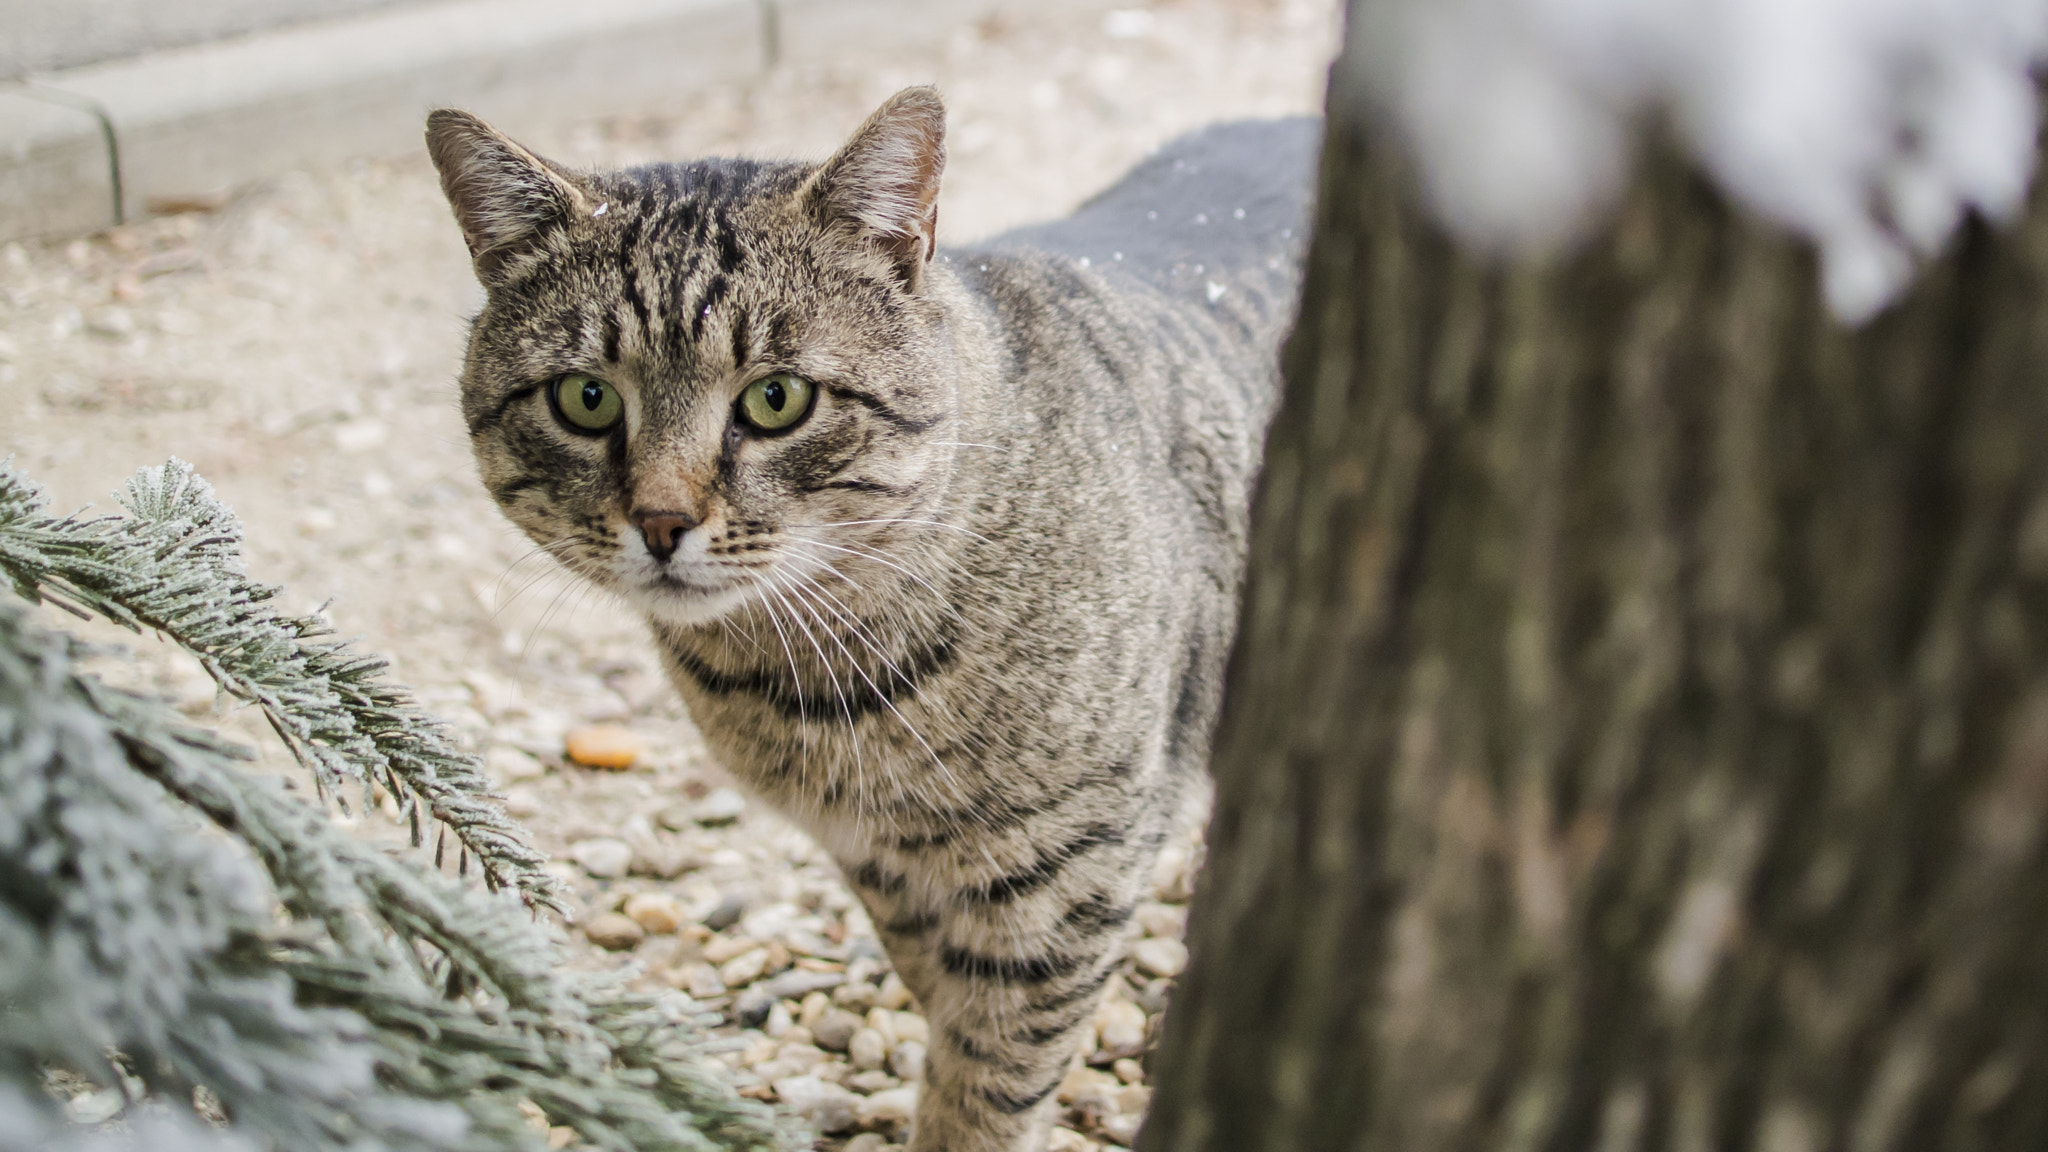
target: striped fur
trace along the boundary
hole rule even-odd
[[[462,399],[483,480],[509,517],[563,563],[641,608],[689,711],[724,764],[833,852],[935,1026],[915,1152],[1026,1152],[1043,1146],[1057,1086],[1108,977],[1156,852],[1200,800],[1202,771],[1233,623],[1250,484],[1275,390],[1275,346],[1292,309],[1314,124],[1226,125],[1171,146],[1068,220],[933,256],[943,119],[935,93],[915,88],[891,100],[824,166],[718,160],[579,175],[545,164],[461,113],[436,113],[428,135],[460,222],[489,225],[470,239],[489,298],[472,328]],[[821,388],[811,418],[783,435],[747,433],[733,419],[739,391],[769,371],[795,371]],[[626,398],[625,424],[604,437],[574,436],[551,417],[542,386],[572,370],[612,381]],[[658,563],[627,516],[646,506],[682,508],[700,522]]]

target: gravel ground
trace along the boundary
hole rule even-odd
[[[291,174],[248,191],[215,213],[157,219],[77,241],[0,247],[0,452],[47,486],[60,510],[100,501],[138,467],[175,455],[193,462],[247,522],[252,574],[292,589],[291,608],[324,609],[339,631],[395,658],[398,675],[480,752],[575,893],[574,963],[628,969],[633,980],[677,989],[728,1013],[729,1059],[749,1093],[791,1102],[831,1134],[819,1146],[877,1152],[904,1135],[923,1051],[924,1022],[880,955],[868,924],[827,859],[799,832],[741,797],[703,750],[630,616],[545,563],[503,523],[476,483],[453,399],[465,318],[479,300],[460,241],[422,156]],[[935,80],[950,101],[944,240],[957,241],[1063,213],[1167,138],[1213,120],[1316,112],[1338,27],[1331,0],[1175,0],[1145,8],[1075,8],[989,20],[926,52],[795,67],[695,94],[689,117],[623,117],[572,126],[528,142],[569,163],[612,164],[711,153],[822,156],[897,87]],[[1099,1016],[1094,1050],[1059,1093],[1068,1113],[1052,1152],[1128,1144],[1149,1093],[1137,1057],[1185,955],[1179,943],[1194,844],[1171,850],[1133,929],[1126,970]],[[161,645],[144,641],[120,671],[202,713],[214,703],[204,676]],[[630,769],[578,765],[565,745],[610,740],[636,750]],[[386,812],[355,817],[365,836],[396,836]],[[222,723],[260,744],[246,715]]]

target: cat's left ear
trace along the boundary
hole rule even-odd
[[[878,246],[894,265],[900,280],[912,290],[918,287],[924,266],[935,252],[938,196],[944,164],[944,105],[935,87],[906,88],[885,102],[835,155],[817,170],[804,193],[825,225],[850,231],[861,241]]]
[[[507,259],[533,246],[545,232],[594,213],[592,200],[573,175],[519,145],[472,114],[450,109],[437,109],[428,116],[426,139],[446,196],[470,250],[480,280],[490,285]]]

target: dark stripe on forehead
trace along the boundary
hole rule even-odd
[[[732,362],[736,369],[745,366],[749,360],[749,347],[748,330],[751,318],[743,311],[736,310],[730,319],[730,325],[732,337]]]
[[[636,215],[626,226],[620,241],[620,271],[622,283],[622,293],[633,312],[642,330],[643,343],[652,343],[652,331],[648,307],[639,287],[635,255],[639,242],[644,218]]]
[[[604,317],[603,355],[606,362],[615,364],[619,362],[621,332],[617,317],[613,312],[607,312]]]
[[[792,329],[794,324],[787,312],[778,310],[769,318],[764,352],[767,359],[777,363],[788,363],[793,359],[796,351]]]
[[[718,221],[719,233],[717,244],[720,270],[727,275],[737,274],[744,261],[744,255],[739,245],[737,236],[728,217],[721,213]]]

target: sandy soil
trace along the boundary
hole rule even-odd
[[[901,1003],[831,865],[799,834],[757,808],[726,821],[728,793],[655,666],[637,621],[546,563],[505,524],[476,483],[453,396],[466,316],[479,300],[458,235],[422,155],[386,160],[348,160],[253,187],[216,213],[158,219],[75,241],[0,247],[0,452],[45,485],[63,511],[106,498],[136,468],[176,456],[194,463],[247,522],[252,573],[290,588],[293,609],[326,608],[337,629],[396,659],[398,675],[482,753],[577,894],[577,930],[638,892],[673,897],[686,924],[610,953],[571,931],[582,964],[639,963],[642,976],[723,1004],[713,984],[742,985],[761,950],[766,970],[846,972],[847,988],[790,1003],[758,1029],[737,1029],[731,1060],[764,1097],[779,1074],[854,1085],[857,1100],[879,1100],[903,1078],[843,1050],[822,1016],[845,1009],[883,1031],[893,1057],[916,1029],[864,1014]],[[958,32],[929,52],[784,66],[745,84],[704,88],[686,116],[623,116],[534,135],[528,142],[562,161],[593,166],[712,153],[821,157],[889,93],[908,83],[938,82],[951,108],[943,243],[1061,214],[1169,137],[1211,121],[1318,111],[1338,18],[1331,0],[1173,0],[1144,8],[1074,5],[1035,15],[1030,7]],[[1143,1106],[1142,1070],[1110,1062],[1132,1023],[1120,1008],[1096,1063],[1117,1070],[1063,1092],[1072,1126],[1054,1150],[1125,1142]],[[596,772],[564,762],[563,733],[594,721],[626,726],[650,749],[630,772]],[[132,674],[203,711],[211,702],[206,684],[160,645],[143,642]],[[1173,949],[1152,945],[1116,998],[1156,1017]],[[1186,878],[1170,866],[1133,939],[1169,940],[1178,930]],[[596,841],[623,841],[632,851],[631,875],[602,877],[571,860],[601,860]],[[860,1150],[901,1133],[887,1106],[862,1104]],[[372,812],[363,831],[389,832]],[[224,723],[257,737],[243,717]]]

